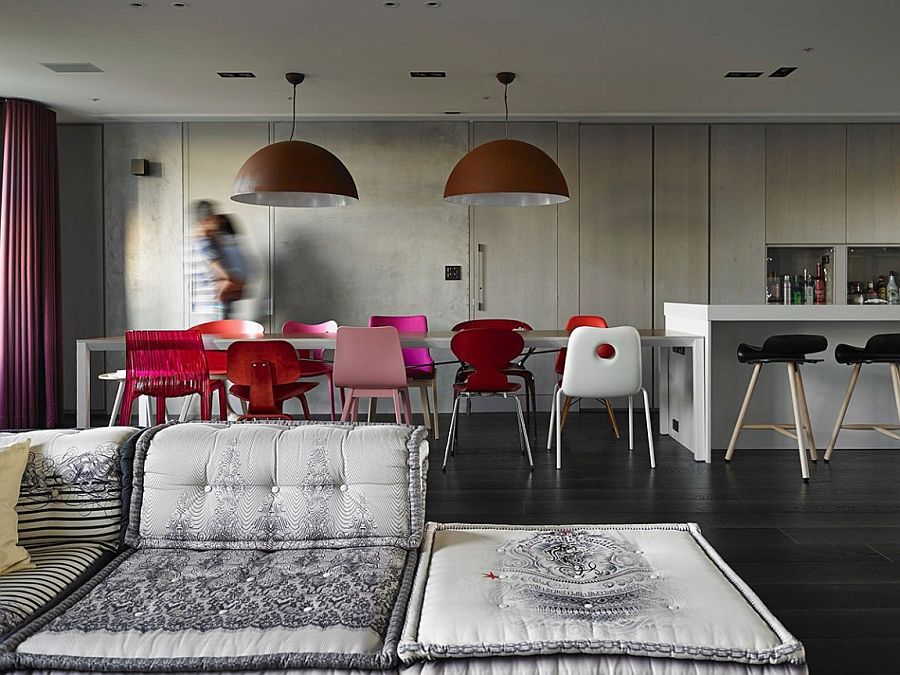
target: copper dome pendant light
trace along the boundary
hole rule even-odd
[[[345,206],[358,202],[358,193],[354,180],[345,165],[333,154],[320,146],[307,142],[294,140],[296,117],[296,88],[304,79],[304,74],[291,72],[284,76],[293,87],[293,98],[291,136],[289,140],[270,144],[253,154],[241,167],[234,180],[232,200],[243,203],[270,206],[295,207],[320,207]]]
[[[505,138],[480,145],[469,152],[458,162],[448,177],[444,192],[444,201],[475,206],[529,206],[558,204],[569,200],[569,190],[564,176],[552,158],[534,145],[508,137],[508,113],[507,86],[515,80],[515,74],[510,72],[499,72],[496,77],[504,87],[505,125]]]

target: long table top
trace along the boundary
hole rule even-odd
[[[273,333],[254,338],[239,338],[231,336],[206,335],[203,340],[209,349],[225,349],[234,342],[245,340],[276,339],[288,341],[297,349],[329,349],[334,347],[335,333],[301,336]],[[638,329],[643,344],[649,347],[692,347],[697,340],[703,340],[702,336],[666,329]],[[404,347],[426,347],[436,349],[449,349],[451,339],[455,333],[451,331],[430,331],[426,333],[400,333],[400,339]],[[565,347],[568,341],[567,331],[551,330],[534,330],[532,331],[517,331],[524,338],[526,346],[532,348],[554,348]],[[124,335],[81,339],[76,342],[91,351],[117,352],[125,349]]]

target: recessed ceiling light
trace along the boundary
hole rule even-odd
[[[780,67],[771,73],[768,77],[777,78],[784,78],[788,76],[798,69],[795,67]]]
[[[129,2],[129,7],[140,9],[145,8],[148,6],[146,2]]]
[[[41,65],[56,73],[103,73],[104,71],[97,66],[91,63],[42,63]]]
[[[446,71],[410,71],[410,78],[446,78]]]
[[[815,48],[810,46],[811,47],[806,47],[801,50],[806,53],[810,53],[814,51]]]
[[[444,111],[444,113],[442,114],[449,115],[457,115],[461,114],[461,111]]]
[[[384,2],[382,3],[384,7],[393,8],[393,7],[397,7],[399,3],[394,0],[384,0]]]
[[[221,71],[217,73],[220,78],[231,79],[248,79],[256,77],[254,73],[249,71]]]
[[[176,1],[177,2],[172,2],[171,5],[174,8],[187,8],[191,6],[186,2]]]
[[[761,71],[730,71],[725,74],[724,78],[758,78],[762,76],[763,72]]]
[[[426,0],[426,2],[424,3],[426,7],[432,8],[436,8],[441,6],[441,2],[440,2],[436,0]]]

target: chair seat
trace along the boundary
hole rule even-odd
[[[406,367],[406,375],[411,380],[432,380],[435,376],[435,370],[433,366],[428,365],[426,366],[410,366]]]
[[[838,363],[846,364],[881,363],[900,363],[900,334],[880,334],[871,337],[864,348],[857,347],[841,343],[835,349],[835,358]]]
[[[331,373],[333,369],[331,364],[308,361],[301,361],[301,378],[325,375]]]
[[[276,402],[281,402],[304,394],[317,386],[318,382],[299,381],[290,383],[274,385],[274,398]],[[235,384],[230,387],[230,392],[239,398],[245,400],[250,400],[250,385],[239,385]]]
[[[458,393],[509,393],[519,390],[522,386],[518,383],[509,383],[504,387],[493,387],[489,390],[485,390],[473,389],[469,387],[468,383],[463,382],[454,384],[454,391]]]
[[[824,336],[810,335],[777,335],[767,338],[762,347],[741,343],[737,349],[737,358],[739,362],[754,364],[758,363],[779,362],[813,363],[822,361],[822,359],[809,358],[807,354],[822,352],[827,348],[827,341]]]

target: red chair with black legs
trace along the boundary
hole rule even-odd
[[[515,362],[511,360],[503,370],[505,374],[512,377],[521,378],[526,389],[525,406],[525,412],[526,422],[530,421],[535,439],[537,437],[536,416],[536,394],[534,374],[523,365],[533,350],[529,350],[522,358]],[[534,329],[525,322],[516,319],[494,318],[463,321],[453,326],[452,331],[463,331],[473,329],[486,328],[516,331],[530,331]],[[457,372],[456,382],[464,382],[467,372],[466,364],[463,363]],[[467,413],[471,404],[467,400]]]
[[[575,315],[568,319],[565,329],[570,335],[575,328],[583,326],[602,328],[607,328],[608,324],[602,316],[590,315]],[[554,397],[561,386],[567,351],[564,347],[558,352],[555,364],[555,369],[558,379],[554,392]],[[621,438],[616,418],[609,399],[603,399],[614,435],[617,439]],[[566,396],[561,411],[561,427],[564,427],[571,405],[577,401],[573,398]],[[601,349],[599,354],[603,359],[611,356],[609,350]],[[548,437],[548,450],[550,447],[550,441]]]
[[[318,382],[297,381],[302,371],[296,352],[290,343],[282,340],[262,340],[231,343],[228,349],[228,379],[234,383],[229,390],[232,394],[247,402],[247,412],[237,419],[241,420],[261,418],[294,419],[283,412],[283,403],[292,398],[299,398],[306,420],[311,419],[305,393],[318,386]]]
[[[144,394],[157,399],[156,420],[159,425],[166,421],[166,399],[201,394],[201,420],[211,420],[212,394],[218,391],[221,419],[227,418],[224,382],[210,378],[202,335],[196,330],[161,330],[157,331],[127,331],[125,335],[126,351],[126,370],[122,405],[119,420],[120,425],[127,426],[130,422],[132,406],[135,399]]]
[[[325,376],[329,389],[331,422],[336,420],[333,378],[333,368],[331,364],[324,361],[325,349],[298,349],[297,353],[301,363],[301,379]],[[338,326],[337,321],[327,321],[316,324],[307,324],[296,321],[286,321],[282,327],[282,335],[289,336],[332,335],[336,333]],[[342,405],[343,403],[343,390],[342,392]]]
[[[533,470],[533,463],[530,444],[521,405],[515,393],[521,386],[517,383],[511,383],[505,370],[510,361],[524,349],[524,338],[513,331],[496,328],[477,328],[462,331],[453,336],[450,346],[453,354],[470,368],[465,381],[454,384],[454,401],[450,427],[442,467],[445,472],[449,454],[455,453],[459,404],[462,398],[470,399],[474,396],[500,396],[514,399],[518,418],[520,449],[527,454],[529,465]]]

